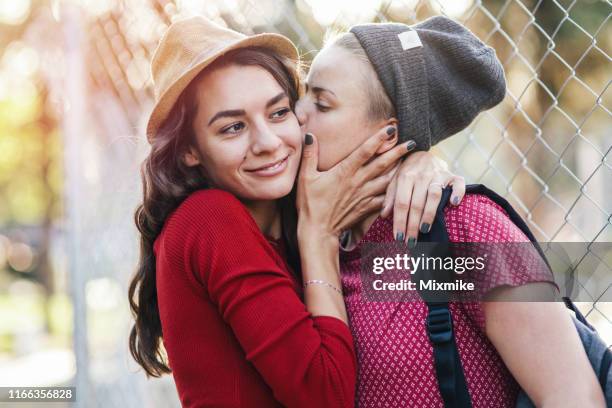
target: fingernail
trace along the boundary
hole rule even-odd
[[[420,232],[423,233],[428,233],[430,229],[430,224],[428,223],[422,223],[420,228]]]
[[[408,246],[410,249],[414,249],[416,246],[416,242],[417,242],[416,238],[412,237],[411,236],[408,240]]]
[[[391,140],[395,134],[396,132],[396,131],[395,127],[391,126],[389,126],[386,130],[386,132],[388,136],[387,140]]]
[[[455,196],[452,201],[453,203],[453,205],[458,205],[459,203],[459,197],[457,196]]]
[[[405,241],[404,240],[404,233],[402,232],[398,232],[396,235],[396,241],[401,242]]]
[[[407,149],[408,151],[412,151],[416,146],[416,142],[414,140],[410,140],[407,145]]]
[[[313,142],[313,138],[312,134],[308,133],[305,134],[305,139],[304,141],[306,145],[311,145]]]

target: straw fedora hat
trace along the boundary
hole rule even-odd
[[[161,39],[154,53],[151,64],[155,100],[155,104],[149,118],[146,130],[148,142],[152,141],[161,125],[168,116],[180,95],[194,78],[207,66],[226,53],[232,50],[249,47],[263,47],[271,49],[281,56],[298,61],[299,55],[295,45],[287,38],[279,34],[266,33],[248,36],[216,24],[201,16],[195,16],[172,23]]]

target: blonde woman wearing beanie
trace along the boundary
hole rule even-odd
[[[294,62],[299,58],[291,41],[275,33],[247,37],[197,16],[172,24],[160,42],[152,62],[156,102],[146,130],[152,148],[142,167],[144,200],[134,215],[140,236],[140,262],[130,286],[130,304],[136,320],[130,336],[130,353],[150,376],[172,372],[184,407],[353,406],[356,369],[353,341],[347,322],[338,269],[338,234],[366,213],[380,211],[395,163],[415,145],[407,141],[372,160],[373,156],[384,142],[395,137],[396,127],[384,125],[346,159],[325,173],[316,170],[312,135],[303,135],[293,109],[298,98],[299,82]],[[422,154],[414,164],[409,157],[405,166],[418,168],[423,175],[416,185],[435,180],[463,184],[445,171],[434,168],[430,154]],[[297,196],[292,192],[301,162]]]
[[[572,321],[562,304],[553,302],[543,303],[487,301],[435,304],[437,314],[432,315],[432,306],[419,298],[401,301],[370,300],[373,295],[364,280],[364,258],[378,244],[407,242],[409,254],[421,237],[428,237],[432,224],[409,222],[406,236],[402,228],[405,222],[401,214],[387,220],[373,210],[344,234],[340,263],[345,301],[356,348],[358,367],[356,405],[360,407],[516,407],[520,384],[537,407],[604,407],[603,395]],[[460,24],[443,17],[435,17],[411,27],[401,24],[360,24],[329,42],[313,61],[306,82],[306,92],[296,108],[297,117],[307,130],[317,135],[315,146],[320,170],[332,168],[380,126],[397,126],[399,131],[376,151],[381,154],[410,138],[423,150],[468,126],[478,113],[497,105],[505,95],[505,81],[502,67],[494,52]],[[461,204],[443,209],[443,230],[450,242],[531,242],[527,235],[501,206],[484,194],[467,194]],[[528,290],[542,300],[552,298],[558,289],[547,269],[540,269],[507,246],[510,251],[502,260],[511,267],[504,274],[490,268],[485,275],[487,299],[520,299]],[[397,191],[412,191],[413,195],[442,194],[443,186],[437,183],[412,187],[412,182],[399,179]],[[432,331],[426,332],[432,316],[449,326],[442,331],[455,334],[435,341],[446,349],[434,354]],[[422,210],[432,220],[438,205],[429,202]],[[439,384],[440,374],[451,376],[451,381]],[[459,353],[455,360],[449,360],[443,353]]]

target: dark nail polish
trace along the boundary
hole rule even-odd
[[[389,126],[386,130],[386,132],[388,136],[387,140],[391,140],[395,134],[396,132],[396,131],[395,127]]]
[[[305,135],[305,139],[304,141],[306,145],[311,145],[313,142],[313,137],[310,133],[306,133]]]
[[[430,229],[430,224],[426,223],[422,223],[420,228],[420,232],[423,233],[428,233]]]
[[[453,198],[453,203],[454,205],[458,205],[459,203],[459,197],[457,196]]]
[[[405,241],[404,240],[404,233],[402,232],[398,232],[396,235],[396,241],[401,242]]]
[[[407,145],[407,149],[408,151],[412,151],[416,146],[416,142],[414,140],[410,140]]]
[[[411,236],[408,240],[408,246],[410,249],[414,249],[416,246],[417,241],[416,238],[412,237]]]

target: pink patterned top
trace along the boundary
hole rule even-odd
[[[360,275],[360,248],[364,243],[393,242],[392,230],[392,219],[378,218],[353,250],[341,252],[340,265],[346,305],[357,353],[358,373],[356,396],[356,407],[444,407],[443,401],[439,392],[433,361],[432,348],[426,332],[425,323],[428,308],[423,301],[401,302],[371,302],[364,299]],[[519,389],[518,385],[485,334],[485,322],[484,313],[479,302],[450,302],[455,336],[473,407],[514,407]],[[474,194],[466,196],[458,207],[446,207],[445,212],[447,228],[451,242],[529,242],[528,238],[512,223],[503,209],[486,196]],[[511,276],[503,273],[487,284],[491,288],[503,285],[517,286],[534,281],[543,281],[542,276],[532,276],[524,269]]]

